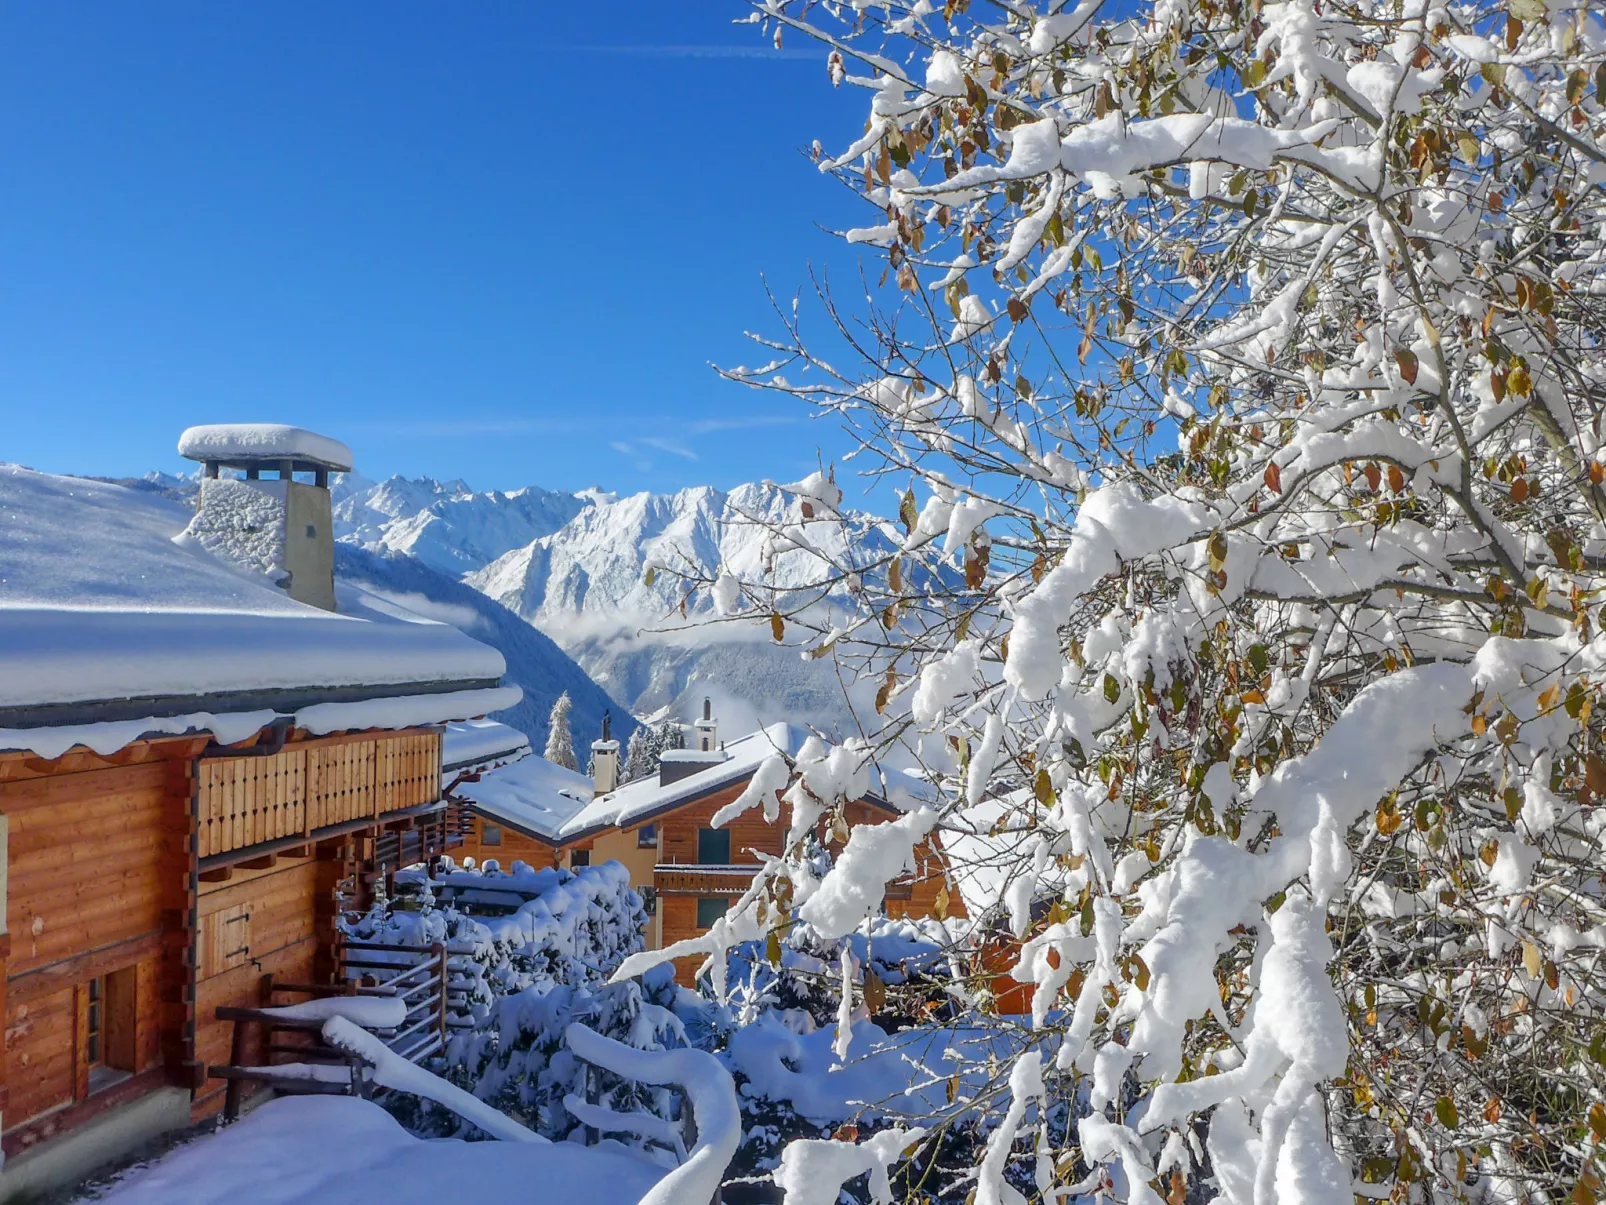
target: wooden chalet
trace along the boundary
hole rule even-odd
[[[498,686],[505,664],[497,651],[333,581],[327,472],[351,468],[341,445],[286,428],[227,428],[203,445],[209,470],[244,468],[247,479],[206,479],[197,513],[120,487],[0,467],[0,833],[0,975],[6,1031],[0,1065],[0,1202],[76,1180],[151,1137],[209,1116],[223,1105],[225,1083],[208,1069],[230,1061],[267,1062],[265,1050],[230,1050],[231,1024],[217,1010],[264,1005],[274,985],[332,983],[338,910],[362,906],[375,880],[398,867],[456,847],[460,837],[441,793],[443,724],[512,705],[518,691]],[[252,557],[297,567],[276,581]],[[250,516],[235,543],[228,525]]]
[[[693,748],[664,753],[657,775],[616,786],[618,746],[606,737],[592,745],[596,782],[533,756],[452,786],[451,794],[466,800],[471,813],[461,854],[509,865],[517,859],[535,867],[580,865],[614,859],[629,867],[632,886],[642,893],[648,905],[647,945],[654,950],[703,933],[749,887],[764,855],[781,855],[790,818],[784,807],[776,823],[766,822],[761,808],[752,808],[723,827],[713,827],[713,816],[742,793],[762,763],[776,754],[792,759],[802,752],[808,733],[784,722],[723,744],[708,701],[695,725]],[[887,888],[884,907],[887,915],[924,917],[936,913],[939,894],[947,892],[957,916],[961,907],[957,891],[950,892],[943,853],[933,840],[916,848],[917,872]],[[895,820],[902,812],[877,793],[847,805],[851,826]],[[701,959],[677,959],[677,979],[690,986]]]

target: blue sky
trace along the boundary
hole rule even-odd
[[[290,421],[347,440],[365,473],[463,477],[478,488],[599,486],[625,492],[798,476],[844,448],[840,436],[777,399],[720,381],[708,365],[759,361],[741,332],[770,325],[761,272],[782,295],[804,283],[810,260],[846,278],[857,260],[815,226],[862,224],[863,211],[797,152],[812,139],[843,146],[863,128],[864,94],[830,89],[821,55],[796,43],[777,55],[751,26],[732,26],[740,0],[693,0],[601,6],[486,0],[472,5],[334,0],[247,5],[157,0],[39,4],[0,0],[0,458],[46,470],[115,475],[187,467],[172,450],[179,430],[195,421]]]

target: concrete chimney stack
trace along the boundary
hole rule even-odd
[[[718,751],[717,724],[712,715],[711,698],[705,697],[701,716],[694,724],[698,752],[710,753]]]
[[[334,587],[334,549],[329,473],[352,471],[352,452],[342,443],[299,428],[277,424],[220,424],[187,428],[180,438],[177,451],[187,458],[201,462],[205,468],[195,516],[182,537],[242,567],[266,574],[295,600],[330,611],[336,610]],[[244,480],[222,477],[223,468],[243,471]]]
[[[619,772],[619,742],[611,737],[611,714],[606,711],[603,718],[601,739],[592,742],[592,768],[595,795],[607,794],[618,786]]]

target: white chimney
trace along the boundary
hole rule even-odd
[[[711,698],[704,697],[702,716],[694,724],[697,742],[697,751],[707,753],[715,752],[718,748],[717,724],[712,715]]]
[[[335,610],[334,553],[329,473],[352,471],[351,450],[338,441],[295,427],[278,424],[219,424],[191,427],[180,436],[178,453],[205,465],[196,514],[182,537],[228,560],[270,576],[292,599],[331,611]],[[244,471],[244,481],[221,477],[223,467]],[[310,481],[296,481],[297,473],[312,477]]]
[[[592,756],[592,769],[595,796],[606,794],[617,788],[619,776],[619,743],[611,737],[611,714],[606,711],[603,718],[601,739],[594,741],[591,746]]]

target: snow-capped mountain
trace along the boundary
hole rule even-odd
[[[590,503],[588,497],[532,487],[517,490],[476,493],[460,480],[442,483],[429,478],[407,479],[398,476],[376,483],[350,473],[334,483],[336,536],[350,544],[408,554],[441,572],[457,578],[537,538],[557,531]]]
[[[758,579],[768,561],[768,580],[786,589],[798,589],[819,577],[820,561],[804,552],[774,549],[767,524],[797,519],[797,500],[773,485],[743,485],[728,492],[700,486],[665,495],[562,494],[536,489],[475,494],[458,482],[392,480],[344,490],[336,507],[344,541],[372,549],[405,552],[444,572],[452,573],[552,637],[603,687],[637,714],[688,707],[701,692],[719,688],[748,699],[763,721],[785,719],[841,729],[847,720],[839,683],[829,663],[800,661],[796,651],[769,644],[767,622],[695,625],[714,614],[707,590],[687,595],[681,573],[707,579],[724,567],[743,579]],[[873,552],[883,539],[876,521],[864,518],[856,548]],[[809,524],[807,538],[836,545],[845,539],[833,525]],[[519,531],[530,531],[521,543],[511,543]]]

